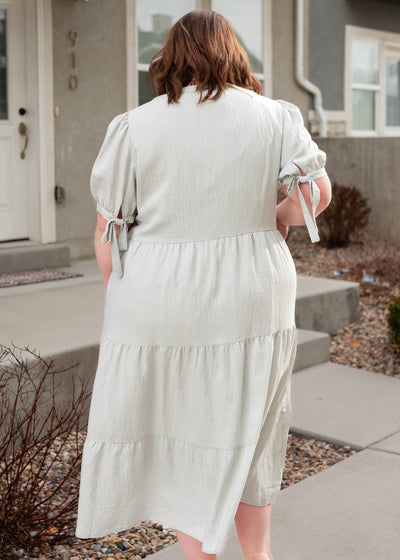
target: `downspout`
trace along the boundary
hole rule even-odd
[[[322,104],[322,97],[321,90],[313,83],[304,77],[304,0],[296,0],[295,19],[295,79],[300,86],[314,96],[314,106],[319,118],[319,135],[322,137],[326,137],[327,133],[327,119]]]

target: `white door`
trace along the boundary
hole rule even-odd
[[[0,1],[0,241],[23,239],[29,237],[28,210],[28,185],[27,162],[30,151],[29,109],[27,105],[27,96],[25,46],[25,17],[24,0]]]

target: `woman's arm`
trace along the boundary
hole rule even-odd
[[[105,244],[101,243],[101,238],[105,230],[106,225],[107,221],[100,213],[97,213],[97,223],[94,235],[94,244],[96,257],[99,268],[102,275],[105,288],[107,288],[108,280],[112,270],[111,253],[111,243]]]
[[[298,194],[297,189],[294,189],[293,193],[280,203],[277,205],[276,210],[277,222],[283,226],[298,225],[305,225],[304,215],[303,215]],[[316,210],[316,216],[325,210],[330,203],[331,199],[331,183],[328,174],[318,179],[314,179],[320,191],[320,201]],[[310,190],[309,183],[299,183],[300,189],[303,195],[308,209],[312,216],[312,207],[310,199]],[[300,169],[301,175],[305,175],[303,171]]]
[[[97,211],[97,224],[95,229],[94,238],[95,253],[98,265],[103,278],[103,280],[106,290],[107,288],[109,278],[112,271],[111,248],[111,243],[105,244],[101,242],[101,238],[106,228],[107,220]],[[121,226],[115,225],[116,235],[118,239]],[[118,215],[119,219],[123,216],[121,207]],[[128,231],[130,228],[134,224],[128,224]]]

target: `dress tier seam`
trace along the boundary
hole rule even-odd
[[[242,444],[237,446],[228,448],[212,446],[179,439],[179,438],[172,437],[160,434],[152,433],[146,433],[138,439],[133,441],[120,441],[108,440],[106,441],[87,438],[88,443],[96,443],[108,445],[135,445],[142,442],[143,439],[150,437],[158,438],[176,442],[181,443],[194,448],[203,448],[212,450],[223,451],[231,452],[245,447],[256,447],[258,439],[253,443],[246,444]]]
[[[170,242],[166,241],[147,241],[133,238],[135,237],[128,238],[128,242],[144,243],[155,244],[178,244],[199,243],[203,243],[223,240],[241,236],[246,235],[251,235],[257,233],[268,232],[273,231],[271,232],[279,231],[277,227],[272,229],[255,230],[227,236],[217,238],[200,240],[175,241]],[[131,229],[134,231],[134,228]]]
[[[105,341],[109,341],[113,343],[125,346],[132,348],[179,348],[212,348],[222,346],[228,346],[238,344],[243,344],[249,341],[262,338],[267,337],[278,335],[282,335],[290,332],[297,328],[294,323],[292,326],[282,330],[278,330],[272,333],[252,336],[241,339],[234,341],[225,343],[204,345],[162,345],[158,344],[150,345],[142,345],[140,344],[136,345],[124,342],[119,341],[108,336],[102,336],[101,342]]]

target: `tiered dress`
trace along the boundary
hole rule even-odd
[[[87,436],[83,451],[76,537],[99,537],[126,530],[145,520],[153,520],[200,540],[205,553],[221,553],[240,501],[260,506],[274,502],[280,490],[291,414],[290,382],[296,351],[295,303],[297,270],[284,238],[276,227],[277,181],[289,186],[289,194],[302,182],[309,180],[314,212],[320,196],[314,179],[325,176],[326,155],[311,138],[298,107],[284,100],[274,100],[237,86],[229,86],[218,100],[198,104],[199,94],[195,86],[185,86],[179,104],[169,105],[164,94],[111,120],[90,176],[90,188],[99,212],[108,220],[102,242],[111,242],[113,270],[108,282],[97,370],[92,393]],[[312,242],[319,240],[315,218],[302,205]],[[114,225],[121,225],[118,240]],[[121,205],[123,218],[117,218]]]

